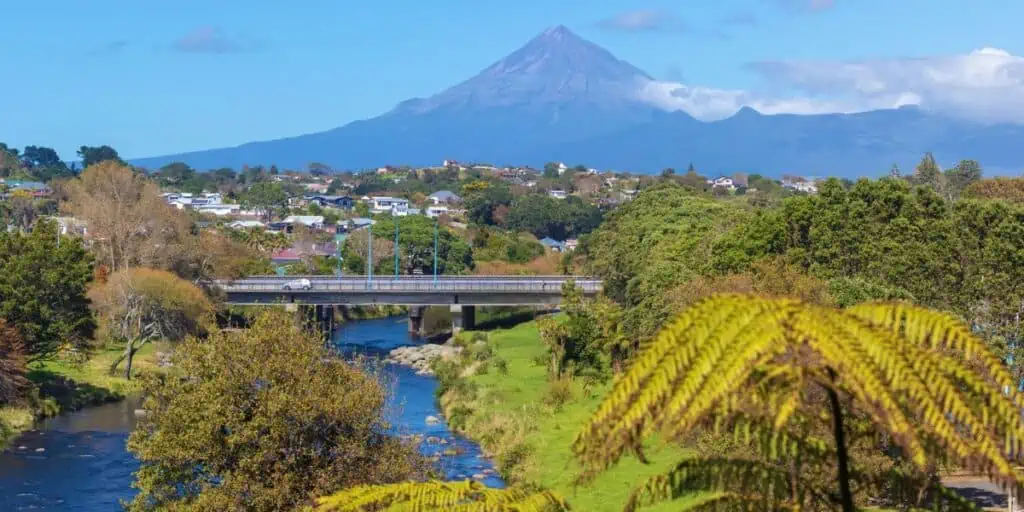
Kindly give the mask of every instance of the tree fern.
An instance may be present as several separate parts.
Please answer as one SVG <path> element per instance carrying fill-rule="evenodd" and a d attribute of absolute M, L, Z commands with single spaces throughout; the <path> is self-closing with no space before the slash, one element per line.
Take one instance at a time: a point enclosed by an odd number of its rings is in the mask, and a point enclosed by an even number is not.
<path fill-rule="evenodd" d="M 354 487 L 318 500 L 315 511 L 348 512 L 386 511 L 391 512 L 410 511 L 427 512 L 553 512 L 570 510 L 568 504 L 553 492 L 523 488 L 493 489 L 471 480 L 459 482 L 406 482 L 398 484 Z"/>
<path fill-rule="evenodd" d="M 853 509 L 851 486 L 861 477 L 848 460 L 844 417 L 851 409 L 871 420 L 877 430 L 888 433 L 907 459 L 921 469 L 946 458 L 1012 489 L 1020 488 L 1022 480 L 1013 467 L 1021 460 L 1023 435 L 1022 400 L 1007 370 L 963 324 L 944 314 L 904 304 L 867 304 L 841 311 L 786 299 L 769 299 L 738 295 L 721 295 L 699 302 L 667 325 L 642 347 L 631 368 L 622 375 L 572 445 L 584 468 L 581 479 L 585 481 L 614 464 L 628 451 L 643 457 L 642 442 L 653 434 L 678 443 L 695 428 L 716 423 L 757 439 L 764 452 L 780 460 L 793 456 L 833 457 L 838 473 L 838 493 L 816 488 L 809 483 L 794 485 L 790 471 L 790 488 L 778 493 L 780 476 L 751 461 L 708 460 L 684 461 L 668 473 L 646 483 L 636 492 L 629 506 L 678 497 L 687 490 L 717 491 L 719 497 L 708 504 L 743 508 L 756 501 L 758 508 L 800 507 L 796 487 L 810 503 Z M 795 424 L 814 420 L 831 427 L 832 439 L 799 438 Z M 808 389 L 823 389 L 830 407 L 823 412 L 808 400 Z M 960 502 L 945 500 L 954 509 Z"/>

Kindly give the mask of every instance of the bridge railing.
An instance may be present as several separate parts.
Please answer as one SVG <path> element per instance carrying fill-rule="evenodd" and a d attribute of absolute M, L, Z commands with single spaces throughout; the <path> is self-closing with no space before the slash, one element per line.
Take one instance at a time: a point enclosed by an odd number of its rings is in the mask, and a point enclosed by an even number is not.
<path fill-rule="evenodd" d="M 478 292 L 507 293 L 559 293 L 564 283 L 570 280 L 564 277 L 554 278 L 509 279 L 439 278 L 436 282 L 432 279 L 406 279 L 404 275 L 401 279 L 377 277 L 372 280 L 350 278 L 317 280 L 310 279 L 312 287 L 308 290 L 284 290 L 284 285 L 296 277 L 253 280 L 219 281 L 214 283 L 227 293 L 290 293 L 294 294 L 348 292 L 422 293 L 439 292 L 462 293 Z M 602 288 L 602 281 L 592 279 L 572 279 L 584 293 L 599 293 Z"/>

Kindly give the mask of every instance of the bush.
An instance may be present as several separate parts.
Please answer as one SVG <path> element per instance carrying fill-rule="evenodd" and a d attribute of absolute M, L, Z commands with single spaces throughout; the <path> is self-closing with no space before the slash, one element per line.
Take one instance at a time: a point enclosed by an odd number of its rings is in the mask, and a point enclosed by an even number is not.
<path fill-rule="evenodd" d="M 499 357 L 495 357 L 492 362 L 499 374 L 504 375 L 508 375 L 509 373 L 508 363 L 506 359 Z"/>
<path fill-rule="evenodd" d="M 458 431 L 465 430 L 469 419 L 472 415 L 474 410 L 464 405 L 457 405 L 449 410 L 447 420 L 450 428 Z"/>
<path fill-rule="evenodd" d="M 574 401 L 575 391 L 573 381 L 567 378 L 560 378 L 550 382 L 544 400 L 545 403 L 553 407 L 556 411 L 560 411 L 566 404 Z"/>

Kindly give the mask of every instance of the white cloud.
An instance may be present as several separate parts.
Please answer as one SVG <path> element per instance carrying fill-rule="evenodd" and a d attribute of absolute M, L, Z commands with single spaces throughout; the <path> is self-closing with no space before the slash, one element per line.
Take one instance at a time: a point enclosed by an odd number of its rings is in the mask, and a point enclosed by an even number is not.
<path fill-rule="evenodd" d="M 985 122 L 1024 122 L 1024 58 L 999 49 L 984 48 L 964 55 L 851 61 L 770 61 L 754 63 L 748 66 L 776 89 L 781 87 L 795 92 L 787 97 L 742 91 L 697 87 L 671 82 L 650 82 L 640 91 L 642 98 L 668 110 L 683 110 L 700 119 L 716 119 L 729 116 L 743 106 L 749 106 L 763 113 L 786 113 L 805 114 L 835 112 L 845 113 L 915 104 L 942 114 Z"/>
<path fill-rule="evenodd" d="M 598 26 L 605 29 L 632 32 L 675 31 L 686 32 L 688 28 L 683 20 L 670 11 L 659 9 L 637 9 L 624 12 L 598 22 Z"/>

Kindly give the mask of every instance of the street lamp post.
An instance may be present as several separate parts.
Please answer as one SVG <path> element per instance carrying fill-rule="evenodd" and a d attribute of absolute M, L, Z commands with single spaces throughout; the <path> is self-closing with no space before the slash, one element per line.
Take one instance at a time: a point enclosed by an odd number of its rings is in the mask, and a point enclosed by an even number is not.
<path fill-rule="evenodd" d="M 435 220 L 434 246 L 433 271 L 433 281 L 435 285 L 437 282 L 438 260 L 438 241 L 439 225 Z"/>
<path fill-rule="evenodd" d="M 394 219 L 395 225 L 394 254 L 394 278 L 397 280 L 399 277 L 399 230 L 398 219 L 396 218 Z"/>

